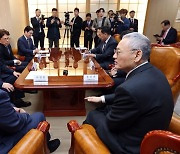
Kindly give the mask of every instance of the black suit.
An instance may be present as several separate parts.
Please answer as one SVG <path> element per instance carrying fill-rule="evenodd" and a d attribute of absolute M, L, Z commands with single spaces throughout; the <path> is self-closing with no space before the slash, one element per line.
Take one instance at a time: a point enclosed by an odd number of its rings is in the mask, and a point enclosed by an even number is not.
<path fill-rule="evenodd" d="M 133 19 L 133 21 L 131 21 L 131 18 L 129 18 L 130 24 L 129 28 L 133 28 L 135 30 L 132 32 L 138 32 L 138 20 L 137 19 Z"/>
<path fill-rule="evenodd" d="M 39 20 L 35 17 L 33 17 L 32 19 L 31 17 L 31 22 L 34 29 L 33 38 L 34 36 L 34 43 L 37 48 L 38 48 L 38 43 L 40 40 L 40 47 L 43 48 L 44 48 L 44 39 L 45 35 L 43 27 L 44 28 L 45 28 L 45 24 L 41 22 L 40 24 Z"/>
<path fill-rule="evenodd" d="M 60 20 L 58 17 L 55 17 L 55 18 L 52 16 L 48 18 L 46 24 L 46 25 L 48 28 L 47 37 L 49 40 L 49 47 L 52 48 L 53 44 L 54 41 L 54 45 L 55 47 L 59 47 L 60 32 L 59 29 L 60 28 L 62 27 Z M 55 21 L 52 25 L 51 22 L 51 21 L 53 18 L 55 19 Z M 59 21 L 59 24 L 57 24 L 57 21 Z"/>
<path fill-rule="evenodd" d="M 171 44 L 176 43 L 177 37 L 177 30 L 172 27 L 171 27 L 169 31 L 166 36 L 162 41 L 165 45 L 167 44 Z M 162 31 L 160 37 L 163 37 L 165 31 Z"/>
<path fill-rule="evenodd" d="M 101 42 L 96 48 L 91 50 L 91 54 L 92 53 L 96 55 L 96 59 L 99 64 L 100 64 L 102 68 L 108 70 L 109 68 L 109 64 L 113 64 L 114 62 L 113 56 L 114 54 L 114 50 L 117 46 L 118 43 L 117 43 L 115 39 L 111 36 L 104 48 L 103 49 L 104 42 Z"/>
<path fill-rule="evenodd" d="M 4 64 L 8 66 L 13 66 L 15 67 L 17 72 L 22 72 L 27 65 L 29 63 L 25 62 L 21 62 L 21 65 L 16 65 L 14 64 L 14 60 L 16 60 L 16 58 L 13 54 L 12 50 L 11 45 L 9 45 L 6 47 L 2 44 L 0 42 L 0 61 Z"/>
<path fill-rule="evenodd" d="M 72 18 L 71 22 L 73 22 L 73 25 L 71 27 L 71 47 L 74 47 L 74 45 L 77 47 L 79 47 L 79 41 L 81 33 L 83 19 L 82 21 L 82 18 L 78 16 L 76 18 L 75 17 L 73 18 Z M 75 20 L 73 19 L 75 18 Z"/>
<path fill-rule="evenodd" d="M 174 104 L 170 87 L 166 78 L 163 73 L 149 63 L 141 66 L 130 73 L 125 82 L 120 85 L 116 90 L 114 100 L 108 101 L 106 107 L 94 110 L 89 113 L 85 122 L 83 123 L 88 123 L 94 126 L 98 135 L 101 139 L 108 147 L 112 153 L 119 154 L 123 153 L 127 154 L 131 153 L 136 154 L 140 153 L 140 145 L 143 138 L 146 133 L 152 130 L 163 130 L 168 128 L 171 118 L 173 111 Z"/>
<path fill-rule="evenodd" d="M 33 128 L 37 128 L 38 124 L 43 121 L 45 120 L 45 118 L 43 114 L 38 112 L 31 115 L 30 115 L 27 113 L 20 113 L 15 111 L 6 92 L 0 90 L 0 133 L 0 144 L 1 154 L 7 154 L 9 150 L 11 150 L 14 145 L 31 129 Z"/>
<path fill-rule="evenodd" d="M 83 22 L 82 26 L 82 30 L 84 30 L 84 47 L 88 47 L 86 48 L 91 49 L 92 48 L 92 44 L 93 38 L 92 39 L 93 32 L 91 28 L 92 28 L 93 20 L 90 21 L 90 24 L 87 20 Z M 86 28 L 90 28 L 91 29 L 86 29 Z"/>

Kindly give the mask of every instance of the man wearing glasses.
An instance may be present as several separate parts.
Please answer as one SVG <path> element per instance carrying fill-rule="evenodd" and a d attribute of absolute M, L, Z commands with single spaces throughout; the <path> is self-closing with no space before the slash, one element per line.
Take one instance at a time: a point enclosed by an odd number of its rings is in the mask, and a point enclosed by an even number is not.
<path fill-rule="evenodd" d="M 104 105 L 97 109 L 90 112 L 84 122 L 90 124 L 95 128 L 97 133 L 100 138 L 109 149 L 113 153 L 132 153 L 136 154 L 140 153 L 140 145 L 142 140 L 146 133 L 152 130 L 164 130 L 168 128 L 171 118 L 173 111 L 174 104 L 170 87 L 166 78 L 162 72 L 148 62 L 150 54 L 150 43 L 149 39 L 145 36 L 136 32 L 134 32 L 124 36 L 118 45 L 113 57 L 114 57 L 115 68 L 125 71 L 127 73 L 125 81 L 121 85 L 116 88 L 114 96 L 111 100 L 105 100 Z M 99 97 L 87 97 L 86 99 L 91 102 L 103 102 Z"/>

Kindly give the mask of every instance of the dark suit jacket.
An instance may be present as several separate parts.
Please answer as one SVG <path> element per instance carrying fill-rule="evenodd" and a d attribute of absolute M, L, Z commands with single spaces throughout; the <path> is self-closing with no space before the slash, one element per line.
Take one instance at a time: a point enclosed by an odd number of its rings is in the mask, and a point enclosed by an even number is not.
<path fill-rule="evenodd" d="M 59 28 L 63 27 L 62 26 L 61 23 L 58 25 L 57 22 L 58 20 L 60 22 L 60 19 L 57 17 L 55 17 L 55 22 L 52 24 L 51 25 L 51 21 L 54 17 L 52 16 L 48 18 L 46 23 L 46 27 L 48 27 L 47 38 L 54 40 L 59 40 L 60 38 L 60 33 Z"/>
<path fill-rule="evenodd" d="M 162 42 L 166 45 L 167 44 L 171 44 L 176 43 L 177 37 L 177 30 L 172 27 L 171 27 L 167 35 L 166 36 L 165 40 L 164 38 Z M 162 31 L 160 37 L 162 37 L 164 33 L 164 31 Z"/>
<path fill-rule="evenodd" d="M 34 37 L 38 37 L 38 36 L 40 32 L 39 33 L 40 29 L 41 27 L 41 32 L 43 35 L 41 36 L 45 37 L 44 29 L 42 28 L 45 28 L 45 24 L 39 23 L 39 22 L 36 17 L 32 17 L 34 18 L 31 18 L 31 22 L 34 29 L 33 37 L 34 35 Z"/>
<path fill-rule="evenodd" d="M 17 45 L 18 47 L 18 54 L 22 56 L 25 56 L 26 60 L 25 58 L 25 61 L 30 61 L 33 57 L 33 50 L 37 48 L 35 47 L 31 38 L 29 40 L 30 46 L 29 48 L 28 42 L 25 37 L 24 35 L 22 36 L 18 39 Z"/>
<path fill-rule="evenodd" d="M 85 20 L 82 25 L 82 30 L 86 31 L 84 33 L 84 37 L 90 35 L 88 36 L 92 36 L 93 35 L 93 31 L 91 29 L 89 30 L 85 30 L 86 27 L 90 27 L 88 28 L 92 27 L 93 21 L 93 20 L 90 21 L 90 25 L 88 26 L 87 20 Z"/>
<path fill-rule="evenodd" d="M 132 21 L 131 23 L 131 18 L 129 18 L 130 24 L 129 28 L 134 28 L 134 32 L 138 32 L 138 20 L 136 19 L 134 19 L 134 24 Z"/>
<path fill-rule="evenodd" d="M 13 70 L 8 68 L 7 66 L 2 63 L 2 61 L 0 61 L 0 88 L 2 88 L 3 80 L 2 79 L 9 76 L 10 75 L 12 75 L 14 71 Z"/>
<path fill-rule="evenodd" d="M 106 45 L 104 48 L 104 50 L 103 47 L 104 42 L 101 42 L 97 47 L 97 48 L 91 50 L 91 54 L 92 53 L 96 55 L 96 59 L 99 64 L 100 64 L 102 68 L 107 70 L 108 68 L 109 70 L 109 64 L 113 64 L 114 62 L 113 56 L 114 54 L 114 50 L 117 46 L 118 43 L 117 43 L 115 39 L 111 36 Z M 103 50 L 102 52 L 102 48 Z"/>
<path fill-rule="evenodd" d="M 11 45 L 8 45 L 8 46 L 10 53 L 9 53 L 7 48 L 2 44 L 0 42 L 0 61 L 4 63 L 6 65 L 10 66 L 14 66 L 14 61 L 12 61 L 16 59 L 16 58 L 13 54 L 12 50 Z"/>
<path fill-rule="evenodd" d="M 101 122 L 96 129 L 98 135 L 101 139 L 108 147 L 112 153 L 118 154 L 123 153 L 130 154 L 128 153 L 138 154 L 140 151 L 140 145 L 143 138 L 146 133 L 152 130 L 163 130 L 168 128 L 171 118 L 173 111 L 174 104 L 170 87 L 166 78 L 159 70 L 150 64 L 146 64 L 131 72 L 125 82 L 123 83 L 116 89 L 114 101 L 108 102 L 106 108 L 108 111 L 104 117 L 105 118 L 98 117 Z"/>
<path fill-rule="evenodd" d="M 75 35 L 80 37 L 81 34 L 82 24 L 83 21 L 81 17 L 77 16 L 74 22 L 73 27 L 73 32 L 72 30 L 72 26 L 71 29 L 71 34 Z M 74 18 L 72 18 L 71 22 L 73 22 Z"/>
<path fill-rule="evenodd" d="M 9 98 L 8 94 L 2 90 L 0 90 L 0 142 L 1 154 L 7 154 L 10 149 L 17 143 L 16 140 L 19 140 L 26 132 L 22 128 L 26 126 L 31 120 L 30 115 L 26 113 L 19 113 L 14 110 Z M 17 133 L 20 134 L 22 135 L 17 135 Z"/>

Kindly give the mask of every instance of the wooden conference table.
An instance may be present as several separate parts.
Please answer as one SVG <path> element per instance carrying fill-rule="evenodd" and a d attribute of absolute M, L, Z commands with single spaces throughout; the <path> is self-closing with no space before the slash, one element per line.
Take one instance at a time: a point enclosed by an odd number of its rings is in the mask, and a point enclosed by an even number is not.
<path fill-rule="evenodd" d="M 14 86 L 19 89 L 26 90 L 42 90 L 43 94 L 44 102 L 43 111 L 46 116 L 78 116 L 86 114 L 85 105 L 85 89 L 107 88 L 111 88 L 113 84 L 113 80 L 109 76 L 100 66 L 94 59 L 91 60 L 83 56 L 79 50 L 71 49 L 57 49 L 55 48 L 50 51 L 49 57 L 43 54 L 41 58 L 35 56 L 34 58 L 28 65 L 16 81 Z M 46 74 L 48 77 L 48 82 L 36 82 L 30 77 L 33 74 Z M 83 74 L 98 74 L 98 82 L 87 82 L 83 81 Z M 32 72 L 32 67 L 35 61 L 37 65 L 37 70 Z M 95 67 L 90 67 L 93 61 Z"/>

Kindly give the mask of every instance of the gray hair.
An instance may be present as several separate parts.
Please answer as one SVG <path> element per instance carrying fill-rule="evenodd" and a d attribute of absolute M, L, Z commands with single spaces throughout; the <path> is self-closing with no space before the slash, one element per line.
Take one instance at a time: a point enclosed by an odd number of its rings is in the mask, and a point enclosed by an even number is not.
<path fill-rule="evenodd" d="M 123 39 L 128 38 L 128 42 L 127 42 L 129 47 L 130 47 L 132 51 L 135 50 L 141 50 L 143 54 L 142 57 L 143 60 L 148 60 L 150 56 L 151 47 L 151 43 L 149 39 L 145 36 L 137 32 L 133 32 L 133 33 L 126 34 L 123 38 Z"/>

